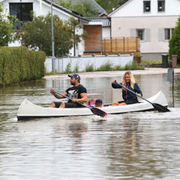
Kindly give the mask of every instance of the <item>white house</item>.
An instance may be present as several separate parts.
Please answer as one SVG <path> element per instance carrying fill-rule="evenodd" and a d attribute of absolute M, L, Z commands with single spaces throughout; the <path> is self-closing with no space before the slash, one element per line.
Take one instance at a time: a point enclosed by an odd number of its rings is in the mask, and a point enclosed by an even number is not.
<path fill-rule="evenodd" d="M 168 40 L 170 40 L 173 29 L 176 25 L 177 20 L 180 14 L 180 0 L 130 0 L 109 14 L 108 17 L 111 17 L 111 37 L 116 37 L 139 36 L 141 40 L 141 45 L 140 49 L 144 60 L 160 60 L 162 59 L 161 55 L 165 53 L 168 54 L 169 46 Z"/>
<path fill-rule="evenodd" d="M 29 21 L 31 20 L 30 15 L 30 11 L 33 10 L 37 16 L 42 15 L 47 15 L 49 11 L 50 13 L 51 11 L 51 0 L 7 0 L 0 0 L 6 7 L 7 9 L 7 13 L 9 13 L 12 15 L 16 15 L 18 19 L 19 19 L 24 22 Z M 89 20 L 81 16 L 80 16 L 65 8 L 56 4 L 57 3 L 52 3 L 53 5 L 53 14 L 55 14 L 59 16 L 62 20 L 67 20 L 71 17 L 75 17 L 73 18 L 80 20 L 78 21 L 84 25 L 84 24 L 88 24 Z M 79 43 L 75 53 L 77 57 L 77 55 L 82 55 L 84 51 L 84 41 L 82 40 L 83 41 Z M 17 42 L 9 44 L 9 46 L 20 46 L 21 44 Z M 70 52 L 70 55 L 74 56 L 74 50 L 73 48 Z M 83 29 L 79 30 L 76 32 L 82 34 Z"/>
<path fill-rule="evenodd" d="M 73 56 L 76 55 L 76 59 L 74 58 L 77 61 L 73 61 L 75 66 L 80 60 L 78 59 L 84 60 L 84 61 L 81 65 L 81 70 L 83 70 L 83 65 L 84 67 L 86 61 L 90 62 L 88 58 L 92 59 L 92 58 L 92 56 L 88 57 L 83 57 L 87 59 L 85 60 L 78 55 L 83 55 L 85 51 L 89 51 L 93 47 L 95 51 L 102 51 L 102 37 L 109 37 L 110 35 L 110 20 L 107 18 L 100 17 L 96 19 L 91 19 L 85 18 L 76 13 L 69 10 L 55 3 L 52 3 L 53 5 L 53 15 L 55 14 L 59 16 L 62 20 L 67 20 L 71 17 L 73 17 L 79 21 L 84 27 L 85 28 L 77 31 L 76 33 L 82 33 L 84 29 L 88 32 L 89 38 L 87 38 L 84 42 L 83 40 L 79 43 L 77 49 L 76 47 L 75 52 L 74 54 L 74 49 L 71 50 L 69 55 Z M 51 11 L 51 0 L 0 0 L 6 7 L 7 9 L 7 13 L 9 13 L 12 15 L 16 15 L 18 19 L 24 22 L 29 21 L 31 21 L 30 13 L 32 9 L 33 10 L 37 16 L 43 15 L 47 15 Z M 124 62 L 126 64 L 131 61 L 132 61 L 133 57 L 130 55 L 126 56 L 125 56 L 113 58 L 113 60 L 118 59 L 116 63 L 119 63 L 119 65 L 124 66 Z M 55 61 L 55 69 L 64 72 L 64 70 L 65 66 L 64 66 L 67 59 L 62 60 L 62 58 L 56 58 Z M 48 71 L 51 71 L 52 67 L 51 68 L 52 63 L 50 58 L 50 61 L 47 57 L 45 64 Z M 97 60 L 100 59 L 99 60 L 96 65 L 96 56 L 93 60 L 95 61 L 96 67 L 96 68 L 101 65 L 101 63 L 105 58 L 103 55 L 102 57 L 98 57 Z M 9 44 L 9 46 L 21 46 L 20 42 L 17 42 Z M 63 62 L 63 65 L 59 64 Z M 61 68 L 58 67 L 61 66 Z"/>

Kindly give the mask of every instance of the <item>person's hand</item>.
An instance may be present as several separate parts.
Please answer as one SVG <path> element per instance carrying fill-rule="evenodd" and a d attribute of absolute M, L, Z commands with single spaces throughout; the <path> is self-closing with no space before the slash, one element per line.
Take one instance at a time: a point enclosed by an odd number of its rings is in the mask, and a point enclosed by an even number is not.
<path fill-rule="evenodd" d="M 141 94 L 137 94 L 138 97 L 141 97 Z"/>
<path fill-rule="evenodd" d="M 55 92 L 54 88 L 53 90 L 52 88 L 50 91 L 51 94 L 54 94 Z"/>
<path fill-rule="evenodd" d="M 73 98 L 72 101 L 72 102 L 76 103 L 74 102 L 78 102 L 77 99 Z"/>
<path fill-rule="evenodd" d="M 112 84 L 115 84 L 116 82 L 116 80 L 114 80 L 113 79 Z"/>

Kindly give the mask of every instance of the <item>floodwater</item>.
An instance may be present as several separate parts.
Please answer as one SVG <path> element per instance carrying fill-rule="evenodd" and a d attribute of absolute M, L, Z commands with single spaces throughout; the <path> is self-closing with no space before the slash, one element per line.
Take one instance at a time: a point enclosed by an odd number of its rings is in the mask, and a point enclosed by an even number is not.
<path fill-rule="evenodd" d="M 22 83 L 0 88 L 0 119 L 0 179 L 3 180 L 42 180 L 59 179 L 76 180 L 81 179 L 98 180 L 105 179 L 109 180 L 114 179 L 143 180 L 162 179 L 166 180 L 173 179 L 180 179 L 180 74 L 175 74 L 174 101 L 175 108 L 173 108 L 172 87 L 172 82 L 167 81 L 167 74 L 160 74 L 156 75 L 141 75 L 135 76 L 136 80 L 141 88 L 146 99 L 161 90 L 167 97 L 171 112 L 164 113 L 160 113 L 156 111 L 132 113 L 117 115 L 110 115 L 104 119 L 95 116 L 81 117 L 52 118 L 48 119 L 35 119 L 27 121 L 17 121 L 16 115 L 20 103 L 26 98 L 34 103 L 47 107 L 55 98 L 49 92 L 52 87 L 61 92 L 70 86 L 69 79 L 54 80 L 56 81 L 48 80 L 49 81 L 42 80 Z M 119 83 L 123 77 L 110 77 L 108 78 L 92 78 L 82 79 L 81 83 L 87 87 L 88 91 L 88 97 L 101 98 L 105 104 L 121 98 L 121 90 L 112 90 L 111 83 L 115 78 Z"/>

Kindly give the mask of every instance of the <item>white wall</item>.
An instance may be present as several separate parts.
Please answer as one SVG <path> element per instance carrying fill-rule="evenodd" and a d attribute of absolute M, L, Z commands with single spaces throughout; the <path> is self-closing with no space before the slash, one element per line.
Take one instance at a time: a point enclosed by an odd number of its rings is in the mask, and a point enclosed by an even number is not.
<path fill-rule="evenodd" d="M 172 15 L 180 15 L 180 1 L 178 0 L 165 0 L 165 12 L 159 12 L 157 11 L 158 7 L 158 0 L 151 0 L 151 12 L 143 12 L 143 0 L 129 0 L 129 1 L 119 8 L 117 9 L 113 12 L 108 15 L 111 17 L 122 17 L 146 16 L 155 16 Z"/>
<path fill-rule="evenodd" d="M 140 42 L 140 49 L 141 53 L 156 53 L 154 54 L 163 53 L 168 53 L 169 49 L 169 44 L 168 40 L 160 40 L 159 37 L 159 29 L 162 29 L 161 34 L 162 37 L 163 35 L 164 37 L 163 32 L 165 28 L 169 28 L 171 29 L 175 27 L 180 14 L 180 0 L 165 0 L 165 12 L 158 12 L 158 0 L 151 0 L 151 11 L 149 12 L 143 12 L 143 1 L 145 0 L 130 0 L 118 9 L 108 15 L 111 17 L 111 29 L 112 37 L 125 37 L 132 36 L 131 30 L 142 29 L 146 30 L 146 28 L 149 32 L 149 36 L 148 41 L 144 40 Z M 137 36 L 138 35 L 133 35 L 133 36 Z"/>
<path fill-rule="evenodd" d="M 113 63 L 114 67 L 116 65 L 121 65 L 119 66 L 123 67 L 127 64 L 133 61 L 133 55 L 123 55 L 119 56 L 115 55 L 111 55 L 109 56 L 97 56 L 93 57 L 91 56 L 73 57 L 57 58 L 55 60 L 55 68 L 57 71 L 62 73 L 65 72 L 68 63 L 71 63 L 71 68 L 72 72 L 74 70 L 76 65 L 78 65 L 79 69 L 79 71 L 85 71 L 86 66 L 89 65 L 93 64 L 95 69 L 99 68 L 102 65 L 107 62 L 109 62 Z M 52 57 L 47 57 L 45 62 L 46 72 L 52 72 Z"/>
<path fill-rule="evenodd" d="M 102 30 L 102 38 L 111 37 L 110 31 L 110 27 L 103 27 Z"/>
<path fill-rule="evenodd" d="M 169 46 L 168 40 L 160 41 L 159 42 L 158 35 L 158 29 L 163 28 L 173 28 L 176 26 L 176 22 L 178 18 L 178 16 L 169 16 L 165 17 L 134 17 L 116 18 L 112 18 L 111 22 L 112 24 L 112 37 L 130 37 L 131 35 L 131 29 L 150 29 L 150 41 L 141 41 L 140 51 L 143 53 L 152 53 L 164 52 L 168 52 L 169 48 L 168 44 Z"/>

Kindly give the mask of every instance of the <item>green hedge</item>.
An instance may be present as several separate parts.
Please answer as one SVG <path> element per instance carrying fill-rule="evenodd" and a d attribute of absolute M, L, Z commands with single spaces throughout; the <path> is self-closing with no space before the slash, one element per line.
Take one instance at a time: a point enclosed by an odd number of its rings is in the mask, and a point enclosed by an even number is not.
<path fill-rule="evenodd" d="M 43 77 L 45 73 L 45 69 L 44 64 L 46 56 L 45 52 L 41 51 L 30 51 L 28 48 L 24 47 L 0 47 L 0 85 L 14 83 L 22 81 L 27 80 L 39 79 Z"/>

